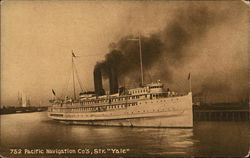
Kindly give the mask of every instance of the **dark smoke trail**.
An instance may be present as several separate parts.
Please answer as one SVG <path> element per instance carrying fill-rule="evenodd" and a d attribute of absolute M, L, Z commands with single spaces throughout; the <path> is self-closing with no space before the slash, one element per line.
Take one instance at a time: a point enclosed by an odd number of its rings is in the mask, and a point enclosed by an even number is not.
<path fill-rule="evenodd" d="M 96 67 L 101 67 L 102 71 L 104 72 L 104 76 L 107 77 L 110 72 L 110 68 L 113 68 L 119 77 L 127 74 L 134 71 L 138 71 L 139 69 L 140 63 L 139 48 L 138 41 L 131 41 L 130 39 L 134 38 L 138 38 L 139 37 L 127 36 L 123 38 L 117 43 L 117 48 L 112 50 L 112 51 L 105 56 L 105 60 L 102 62 L 97 63 Z M 154 63 L 160 57 L 162 52 L 163 52 L 163 44 L 160 39 L 158 35 L 151 35 L 150 37 L 146 37 L 142 36 L 141 38 L 142 46 L 142 53 L 143 51 L 142 59 L 145 70 L 146 69 L 150 68 Z"/>
<path fill-rule="evenodd" d="M 202 51 L 191 51 L 188 49 L 194 47 L 203 40 L 207 38 L 207 34 L 211 29 L 224 24 L 233 16 L 232 10 L 234 5 L 220 9 L 220 5 L 216 5 L 215 7 L 200 3 L 197 3 L 196 7 L 190 6 L 177 10 L 175 16 L 171 21 L 168 21 L 165 28 L 157 33 L 152 34 L 148 36 L 144 35 L 141 35 L 142 51 L 144 74 L 150 71 L 151 77 L 155 79 L 168 80 L 166 81 L 171 82 L 173 77 L 173 72 L 177 71 L 181 68 L 190 63 L 202 53 Z M 135 75 L 139 76 L 140 61 L 139 58 L 139 47 L 137 41 L 130 41 L 131 38 L 139 38 L 136 36 L 129 35 L 124 37 L 114 44 L 117 46 L 111 50 L 105 57 L 105 60 L 97 63 L 96 67 L 101 67 L 104 77 L 109 77 L 112 69 L 117 75 L 119 81 L 125 77 L 129 78 L 135 82 L 139 83 L 139 79 Z M 201 92 L 205 89 L 210 92 L 218 91 L 218 86 L 222 91 L 220 92 L 230 91 L 231 87 L 228 82 L 222 83 L 221 78 L 217 76 L 203 83 L 199 83 L 199 89 L 197 93 Z M 215 74 L 207 74 L 205 69 L 202 74 L 208 78 L 210 78 Z"/>
<path fill-rule="evenodd" d="M 161 71 L 161 76 L 165 76 L 165 78 L 171 79 L 171 74 L 168 67 L 177 66 L 181 66 L 185 64 L 183 60 L 187 53 L 185 50 L 185 47 L 189 46 L 196 40 L 204 36 L 210 25 L 214 23 L 213 15 L 206 7 L 202 7 L 197 9 L 187 9 L 179 11 L 175 19 L 169 24 L 166 27 L 163 31 L 153 34 L 148 37 L 144 36 L 141 37 L 142 49 L 143 54 L 142 56 L 143 62 L 143 66 L 145 71 L 151 68 L 163 56 L 168 61 L 162 61 L 165 66 Z M 110 72 L 110 68 L 114 68 L 115 71 L 119 77 L 135 71 L 139 71 L 139 51 L 138 42 L 134 41 L 130 41 L 129 39 L 134 38 L 139 38 L 134 36 L 126 36 L 116 43 L 117 48 L 112 50 L 106 56 L 104 61 L 96 64 L 103 69 L 104 75 L 107 77 Z"/>

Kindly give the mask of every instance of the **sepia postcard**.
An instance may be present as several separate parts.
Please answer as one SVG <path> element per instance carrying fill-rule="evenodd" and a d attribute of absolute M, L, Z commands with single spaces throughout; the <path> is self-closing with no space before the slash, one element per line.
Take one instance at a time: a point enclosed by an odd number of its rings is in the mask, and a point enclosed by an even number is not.
<path fill-rule="evenodd" d="M 1 72 L 0 147 L 0 158 L 86 158 L 115 157 L 120 158 L 133 157 L 250 157 L 249 134 L 249 46 L 250 3 L 246 0 L 146 0 L 142 1 L 134 0 L 61 0 L 3 0 L 1 4 Z"/>

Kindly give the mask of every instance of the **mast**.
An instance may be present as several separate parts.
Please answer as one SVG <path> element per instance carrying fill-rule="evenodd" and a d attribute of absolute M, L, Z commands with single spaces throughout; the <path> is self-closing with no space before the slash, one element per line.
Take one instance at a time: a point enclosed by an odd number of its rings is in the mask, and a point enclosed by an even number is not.
<path fill-rule="evenodd" d="M 141 44 L 141 38 L 139 33 L 139 45 L 140 59 L 140 63 L 141 77 L 141 84 L 143 87 L 144 81 L 143 70 L 142 57 Z"/>
<path fill-rule="evenodd" d="M 21 106 L 22 106 L 22 95 L 18 90 L 18 105 Z"/>
<path fill-rule="evenodd" d="M 143 87 L 144 82 L 143 69 L 142 56 L 141 41 L 141 37 L 139 32 L 139 37 L 138 38 L 130 39 L 127 40 L 133 40 L 134 42 L 134 40 L 138 41 L 139 45 L 140 60 L 140 68 L 141 80 L 141 84 Z"/>
<path fill-rule="evenodd" d="M 73 52 L 73 49 L 72 52 L 72 70 L 73 84 L 74 98 L 75 101 L 76 99 L 76 94 L 75 89 L 75 85 L 74 72 L 74 59 L 73 59 L 75 56 Z"/>
<path fill-rule="evenodd" d="M 22 93 L 22 107 L 26 107 L 27 105 L 27 97 L 25 93 Z"/>

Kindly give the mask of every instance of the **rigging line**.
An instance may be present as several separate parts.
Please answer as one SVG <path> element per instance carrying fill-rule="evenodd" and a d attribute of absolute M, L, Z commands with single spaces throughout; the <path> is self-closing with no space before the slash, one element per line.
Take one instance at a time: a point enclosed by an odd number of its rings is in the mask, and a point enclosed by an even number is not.
<path fill-rule="evenodd" d="M 183 89 L 184 86 L 185 88 L 185 83 L 183 81 L 179 81 L 175 83 L 175 86 L 179 89 Z"/>
<path fill-rule="evenodd" d="M 71 72 L 70 70 L 70 73 L 68 77 L 68 82 L 67 80 L 65 91 L 65 96 L 68 92 L 68 89 L 71 77 L 72 70 Z"/>
<path fill-rule="evenodd" d="M 76 64 L 74 62 L 74 65 L 77 77 L 78 81 L 78 83 L 82 91 L 86 91 L 86 90 L 83 85 L 81 81 L 78 73 Z"/>
<path fill-rule="evenodd" d="M 62 89 L 61 99 L 65 94 L 67 94 L 68 87 L 69 83 L 71 76 L 70 78 L 71 74 L 71 68 L 69 71 L 69 74 L 67 78 L 66 79 L 66 86 L 63 88 Z M 65 93 L 64 94 L 64 92 L 65 92 Z"/>
<path fill-rule="evenodd" d="M 178 91 L 181 89 L 183 89 L 183 86 L 182 82 L 178 81 L 180 82 L 176 82 L 175 84 L 178 89 Z"/>
<path fill-rule="evenodd" d="M 76 75 L 78 82 L 78 83 L 82 91 L 84 91 L 85 90 L 82 85 L 80 81 L 80 77 L 79 77 L 77 69 L 75 64 L 75 62 L 73 66 L 74 66 L 75 73 L 76 71 Z"/>
<path fill-rule="evenodd" d="M 89 90 L 83 87 L 85 87 L 83 83 L 83 80 L 81 83 L 81 78 L 80 78 L 77 70 L 77 66 L 75 64 L 77 76 L 79 85 L 81 86 L 82 91 L 87 91 Z"/>

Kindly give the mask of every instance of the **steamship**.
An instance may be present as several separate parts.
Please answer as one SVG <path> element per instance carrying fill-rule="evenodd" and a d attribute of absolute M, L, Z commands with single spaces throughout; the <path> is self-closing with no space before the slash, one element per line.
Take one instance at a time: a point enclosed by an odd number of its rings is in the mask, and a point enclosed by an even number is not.
<path fill-rule="evenodd" d="M 48 117 L 63 123 L 89 125 L 116 126 L 145 127 L 193 127 L 192 97 L 191 91 L 184 94 L 179 94 L 170 90 L 159 80 L 155 82 L 147 84 L 143 84 L 143 74 L 141 54 L 141 48 L 140 51 L 141 75 L 142 84 L 137 88 L 128 89 L 124 87 L 118 88 L 117 76 L 113 75 L 109 78 L 110 87 L 110 91 L 107 93 L 103 90 L 101 69 L 97 68 L 94 69 L 94 81 L 95 91 L 89 91 L 81 92 L 76 100 L 76 95 L 74 90 L 74 97 L 70 98 L 66 97 L 62 99 L 56 97 L 50 101 L 52 104 L 48 109 Z M 74 61 L 75 55 L 72 50 L 72 64 Z M 56 96 L 54 90 L 52 90 L 53 94 Z M 139 37 L 139 47 L 140 45 L 140 35 Z M 190 73 L 189 75 L 190 83 L 191 83 Z"/>

